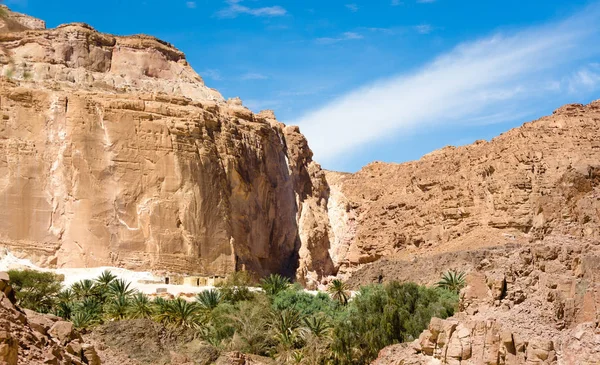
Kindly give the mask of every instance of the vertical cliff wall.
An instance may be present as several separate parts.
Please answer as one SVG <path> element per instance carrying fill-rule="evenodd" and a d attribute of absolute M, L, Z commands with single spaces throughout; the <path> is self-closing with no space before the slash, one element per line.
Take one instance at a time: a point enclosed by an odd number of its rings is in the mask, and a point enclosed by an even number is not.
<path fill-rule="evenodd" d="M 319 165 L 312 161 L 312 153 L 298 129 L 277 122 L 272 111 L 254 115 L 236 99 L 225 101 L 218 92 L 205 86 L 201 78 L 188 65 L 183 54 L 169 44 L 147 36 L 119 37 L 99 33 L 85 24 L 71 24 L 52 29 L 27 29 L 29 21 L 15 28 L 12 15 L 0 36 L 3 51 L 0 87 L 0 245 L 47 265 L 63 267 L 114 265 L 137 269 L 155 269 L 206 275 L 224 275 L 231 271 L 245 269 L 261 274 L 277 272 L 314 280 L 331 273 L 333 268 L 321 246 L 327 245 L 328 225 L 318 217 L 326 216 L 328 189 Z"/>

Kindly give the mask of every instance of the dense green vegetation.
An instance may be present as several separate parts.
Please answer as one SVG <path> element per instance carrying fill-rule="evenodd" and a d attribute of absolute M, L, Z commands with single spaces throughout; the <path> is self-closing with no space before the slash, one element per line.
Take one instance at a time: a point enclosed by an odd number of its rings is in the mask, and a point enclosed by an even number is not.
<path fill-rule="evenodd" d="M 12 287 L 16 292 L 17 303 L 21 306 L 41 313 L 49 313 L 55 306 L 62 287 L 60 278 L 56 275 L 52 273 L 29 270 L 12 270 L 8 272 L 11 282 Z"/>
<path fill-rule="evenodd" d="M 285 364 L 366 364 L 373 360 L 381 348 L 394 343 L 413 340 L 425 329 L 433 316 L 444 318 L 452 315 L 459 299 L 455 288 L 461 285 L 459 275 L 452 276 L 459 284 L 430 288 L 410 283 L 402 284 L 395 282 L 384 285 L 370 285 L 362 288 L 351 299 L 351 292 L 345 283 L 334 279 L 329 286 L 328 293 L 320 292 L 315 295 L 306 292 L 297 284 L 291 284 L 288 279 L 278 275 L 272 275 L 259 281 L 262 291 L 251 291 L 252 280 L 247 273 L 235 273 L 217 288 L 199 293 L 192 301 L 181 298 L 169 300 L 158 298 L 152 300 L 132 289 L 130 283 L 116 277 L 107 271 L 94 280 L 83 280 L 62 291 L 59 278 L 51 274 L 28 271 L 10 271 L 10 276 L 21 305 L 34 310 L 53 313 L 71 321 L 80 329 L 86 329 L 107 321 L 146 318 L 152 319 L 170 328 L 188 331 L 221 351 L 237 351 L 272 357 Z"/>

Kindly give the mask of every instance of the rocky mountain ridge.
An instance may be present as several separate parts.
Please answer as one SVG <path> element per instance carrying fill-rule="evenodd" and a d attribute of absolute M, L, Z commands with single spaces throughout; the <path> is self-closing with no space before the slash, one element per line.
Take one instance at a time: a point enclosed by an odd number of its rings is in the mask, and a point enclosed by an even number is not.
<path fill-rule="evenodd" d="M 541 240 L 551 234 L 565 234 L 583 238 L 600 239 L 599 165 L 600 151 L 600 101 L 585 105 L 568 105 L 557 110 L 551 115 L 512 130 L 488 142 L 482 140 L 463 147 L 447 147 L 424 156 L 421 160 L 401 164 L 371 163 L 355 174 L 327 173 L 333 199 L 329 201 L 329 212 L 337 217 L 338 223 L 331 223 L 335 242 L 331 245 L 340 252 L 342 271 L 350 272 L 361 265 L 384 258 L 401 258 L 515 243 L 531 242 Z"/>

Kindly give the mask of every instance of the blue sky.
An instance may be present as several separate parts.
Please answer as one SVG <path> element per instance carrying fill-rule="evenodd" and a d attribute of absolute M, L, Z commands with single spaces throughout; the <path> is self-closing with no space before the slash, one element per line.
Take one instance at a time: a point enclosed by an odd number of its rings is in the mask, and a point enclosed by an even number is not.
<path fill-rule="evenodd" d="M 489 139 L 524 122 L 549 114 L 562 104 L 574 102 L 587 103 L 600 97 L 600 5 L 595 1 L 565 0 L 397 0 L 363 1 L 189 0 L 106 0 L 100 3 L 77 0 L 6 0 L 10 8 L 45 19 L 50 27 L 69 22 L 85 22 L 104 32 L 123 35 L 141 33 L 151 34 L 172 43 L 187 54 L 188 60 L 209 86 L 217 89 L 226 97 L 239 96 L 252 110 L 273 109 L 281 121 L 300 125 L 315 153 L 315 159 L 328 169 L 354 171 L 370 161 L 402 162 L 415 159 L 435 149 L 448 145 L 463 145 L 479 139 Z"/>

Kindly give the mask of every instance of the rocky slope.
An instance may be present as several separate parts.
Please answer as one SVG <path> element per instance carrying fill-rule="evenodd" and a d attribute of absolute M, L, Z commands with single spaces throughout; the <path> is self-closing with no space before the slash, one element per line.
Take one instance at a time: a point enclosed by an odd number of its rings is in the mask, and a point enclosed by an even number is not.
<path fill-rule="evenodd" d="M 59 365 L 101 365 L 100 359 L 95 349 L 91 344 L 84 342 L 80 334 L 74 330 L 72 323 L 63 321 L 58 317 L 36 313 L 28 310 L 23 310 L 15 305 L 14 294 L 9 284 L 9 276 L 5 273 L 0 271 L 0 365 L 9 365 L 26 364 L 31 365 L 54 364 Z"/>
<path fill-rule="evenodd" d="M 600 264 L 600 241 L 563 236 L 553 236 L 534 244 L 506 246 L 459 253 L 443 253 L 426 259 L 418 259 L 411 262 L 396 262 L 397 271 L 412 272 L 417 277 L 424 272 L 435 272 L 435 268 L 451 267 L 468 272 L 467 287 L 461 291 L 460 312 L 452 318 L 445 320 L 433 319 L 428 328 L 414 343 L 392 346 L 383 350 L 375 364 L 428 364 L 434 361 L 444 364 L 600 364 L 600 328 L 598 324 L 600 316 L 600 280 L 598 268 Z"/>
<path fill-rule="evenodd" d="M 488 142 L 481 141 L 461 148 L 448 147 L 425 156 L 421 160 L 403 164 L 372 163 L 356 174 L 326 173 L 331 189 L 328 203 L 334 241 L 333 257 L 352 287 L 370 283 L 397 280 L 433 285 L 447 269 L 468 273 L 468 287 L 461 292 L 460 312 L 448 320 L 432 320 L 428 330 L 412 343 L 392 346 L 382 350 L 376 365 L 408 364 L 600 364 L 600 305 L 598 269 L 600 265 L 600 101 L 587 105 L 569 105 L 556 110 L 554 114 L 510 131 Z"/>
<path fill-rule="evenodd" d="M 334 272 L 328 253 L 327 201 L 329 192 L 325 177 L 298 129 L 278 122 L 272 112 L 252 113 L 238 99 L 224 100 L 218 92 L 207 87 L 187 63 L 183 54 L 171 45 L 149 36 L 122 37 L 99 33 L 86 24 L 69 24 L 46 30 L 41 21 L 8 11 L 0 31 L 0 71 L 4 77 L 0 82 L 0 245 L 47 266 L 74 267 L 110 265 L 145 270 L 150 269 L 211 276 L 244 269 L 261 274 L 279 272 L 312 282 Z"/>
<path fill-rule="evenodd" d="M 600 239 L 600 162 L 600 101 L 588 105 L 569 105 L 559 109 L 552 115 L 516 128 L 488 142 L 480 141 L 465 147 L 447 147 L 425 156 L 419 161 L 400 164 L 372 163 L 355 174 L 327 173 L 332 197 L 329 201 L 329 212 L 335 216 L 331 221 L 335 262 L 348 272 L 363 264 L 390 257 L 400 258 L 514 243 L 529 242 L 542 239 L 550 234 L 567 234 L 575 237 Z"/>

